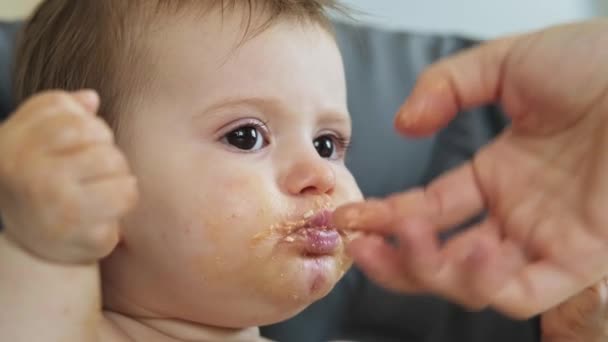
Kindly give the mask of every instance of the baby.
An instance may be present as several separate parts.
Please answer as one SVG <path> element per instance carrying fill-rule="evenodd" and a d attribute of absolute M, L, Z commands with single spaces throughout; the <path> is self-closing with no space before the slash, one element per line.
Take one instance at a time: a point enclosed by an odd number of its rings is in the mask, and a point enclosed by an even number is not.
<path fill-rule="evenodd" d="M 344 253 L 350 236 L 331 227 L 330 216 L 335 206 L 362 199 L 359 189 L 343 162 L 351 131 L 341 57 L 330 29 L 326 11 L 342 9 L 332 0 L 189 0 L 47 0 L 40 6 L 24 29 L 16 68 L 16 95 L 22 105 L 0 129 L 0 205 L 4 227 L 0 242 L 0 341 L 261 341 L 257 327 L 287 319 L 327 294 L 352 263 Z"/>

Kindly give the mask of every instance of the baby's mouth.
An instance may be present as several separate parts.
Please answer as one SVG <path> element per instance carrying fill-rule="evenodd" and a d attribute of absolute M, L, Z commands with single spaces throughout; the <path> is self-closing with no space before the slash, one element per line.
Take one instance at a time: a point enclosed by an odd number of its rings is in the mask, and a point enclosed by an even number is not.
<path fill-rule="evenodd" d="M 293 245 L 307 257 L 315 257 L 335 254 L 342 242 L 340 233 L 334 228 L 330 226 L 332 211 L 325 209 L 317 212 L 310 211 L 302 215 L 303 219 L 293 222 L 286 222 L 285 225 L 280 227 L 280 233 L 283 237 L 282 242 L 289 243 Z"/>
<path fill-rule="evenodd" d="M 296 248 L 306 257 L 317 257 L 333 255 L 340 250 L 343 240 L 351 241 L 351 234 L 335 228 L 331 223 L 331 217 L 334 211 L 327 209 L 322 209 L 317 211 L 311 210 L 301 215 L 295 216 L 301 219 L 288 220 L 275 225 L 271 226 L 269 230 L 264 231 L 254 237 L 254 241 L 264 239 L 274 235 L 278 235 L 280 243 L 293 245 Z"/>
<path fill-rule="evenodd" d="M 315 213 L 313 210 L 311 210 L 302 215 L 302 219 L 295 221 L 290 221 L 284 222 L 277 227 L 279 232 L 287 236 L 287 237 L 303 229 L 313 229 L 326 230 L 331 229 L 330 226 L 332 211 L 327 209 L 323 209 Z"/>

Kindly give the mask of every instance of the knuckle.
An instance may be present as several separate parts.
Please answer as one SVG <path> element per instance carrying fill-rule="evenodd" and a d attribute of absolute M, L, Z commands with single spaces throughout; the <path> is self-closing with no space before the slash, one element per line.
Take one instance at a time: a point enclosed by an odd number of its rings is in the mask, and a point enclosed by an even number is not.
<path fill-rule="evenodd" d="M 82 218 L 81 202 L 73 192 L 62 189 L 56 189 L 56 187 L 51 187 L 52 190 L 49 193 L 50 200 L 54 200 L 56 204 L 53 211 L 54 221 L 56 224 L 67 227 L 71 227 L 80 226 Z"/>
<path fill-rule="evenodd" d="M 128 210 L 127 211 L 133 208 L 139 199 L 139 191 L 138 189 L 136 180 L 133 178 L 131 182 L 125 187 L 125 205 L 126 203 L 125 210 Z"/>
<path fill-rule="evenodd" d="M 47 132 L 39 134 L 44 136 L 48 136 L 51 141 L 55 144 L 56 148 L 68 148 L 72 145 L 77 145 L 90 144 L 98 142 L 112 142 L 112 134 L 108 128 L 97 122 L 95 118 L 65 113 L 63 113 L 52 118 L 49 123 L 41 128 Z"/>
<path fill-rule="evenodd" d="M 40 149 L 45 150 L 52 149 L 60 149 L 68 147 L 85 136 L 84 131 L 84 121 L 82 117 L 65 112 L 60 112 L 43 119 L 30 129 L 30 132 L 26 132 L 28 135 L 27 139 L 31 141 L 30 145 L 35 145 Z"/>
<path fill-rule="evenodd" d="M 72 189 L 73 187 L 60 179 L 60 177 L 54 177 L 50 180 L 46 174 L 39 174 L 27 184 L 26 193 L 26 199 L 31 207 L 36 211 L 41 213 L 46 225 L 53 229 L 62 230 L 72 229 L 80 224 L 81 218 L 80 211 L 81 205 L 78 198 Z"/>
<path fill-rule="evenodd" d="M 84 248 L 94 254 L 98 258 L 103 257 L 110 253 L 119 241 L 119 230 L 117 224 L 106 224 L 98 226 L 92 227 L 87 233 L 82 242 Z"/>
<path fill-rule="evenodd" d="M 74 127 L 73 128 L 77 130 L 78 134 L 76 135 L 79 143 L 93 144 L 96 143 L 113 143 L 113 134 L 109 127 L 101 119 L 90 116 L 72 115 Z"/>
<path fill-rule="evenodd" d="M 442 66 L 440 65 L 434 65 L 426 69 L 419 75 L 418 80 L 421 84 L 427 83 L 427 84 L 436 80 L 437 74 L 437 73 L 441 71 Z"/>
<path fill-rule="evenodd" d="M 56 90 L 49 90 L 34 95 L 22 103 L 11 117 L 9 120 L 14 120 L 21 121 L 17 118 L 28 118 L 25 120 L 33 119 L 45 113 L 52 113 L 66 111 L 67 108 L 73 107 L 73 103 L 68 93 L 64 91 Z"/>
<path fill-rule="evenodd" d="M 22 179 L 24 174 L 27 175 L 35 166 L 35 161 L 31 157 L 36 152 L 37 148 L 31 148 L 29 142 L 23 142 L 23 139 L 19 138 L 12 141 L 0 141 L 0 180 L 12 183 L 17 182 Z"/>
<path fill-rule="evenodd" d="M 52 207 L 63 201 L 63 197 L 62 192 L 66 191 L 67 183 L 60 165 L 53 163 L 49 163 L 47 158 L 36 157 L 38 158 L 23 158 L 24 160 L 18 162 L 19 167 L 14 171 L 10 171 L 11 175 L 2 179 L 2 183 L 11 194 L 14 202 L 20 206 L 24 206 L 34 210 L 41 209 L 45 207 Z"/>
<path fill-rule="evenodd" d="M 130 179 L 129 181 L 123 183 L 117 184 L 117 193 L 119 197 L 116 201 L 117 211 L 119 216 L 123 215 L 129 211 L 134 207 L 137 202 L 139 198 L 139 193 L 134 179 Z"/>
<path fill-rule="evenodd" d="M 64 109 L 65 108 L 73 107 L 74 103 L 73 98 L 66 92 L 62 91 L 58 91 L 50 91 L 41 95 L 42 96 L 41 101 L 44 101 L 44 105 L 51 107 Z"/>
<path fill-rule="evenodd" d="M 30 169 L 26 180 L 23 185 L 26 197 L 31 201 L 35 202 L 39 200 L 44 201 L 49 201 L 51 204 L 53 200 L 57 200 L 58 196 L 56 187 L 52 186 L 53 180 L 55 180 L 54 170 L 50 170 L 50 172 L 45 174 L 39 170 L 35 169 L 36 164 L 32 169 Z"/>
<path fill-rule="evenodd" d="M 55 102 L 59 98 L 66 96 L 67 98 L 67 92 L 60 90 L 45 90 L 33 95 L 22 104 L 21 107 L 27 107 L 31 105 L 36 105 L 47 106 Z"/>
<path fill-rule="evenodd" d="M 113 146 L 112 146 L 105 150 L 99 159 L 99 163 L 106 169 L 112 170 L 116 172 L 128 172 L 128 166 L 127 161 L 123 154 L 119 150 Z"/>
<path fill-rule="evenodd" d="M 98 116 L 90 116 L 89 118 L 92 124 L 93 125 L 99 129 L 107 132 L 112 133 L 112 131 L 109 124 L 102 118 Z"/>
<path fill-rule="evenodd" d="M 54 119 L 57 122 L 53 125 L 48 125 L 46 129 L 52 130 L 51 134 L 55 136 L 56 139 L 61 140 L 68 140 L 71 138 L 79 137 L 83 131 L 85 126 L 83 118 L 64 114 Z"/>
<path fill-rule="evenodd" d="M 103 140 L 110 141 L 114 141 L 114 134 L 109 126 L 104 120 L 99 117 L 89 117 L 90 121 L 91 130 L 96 133 L 97 136 L 102 137 Z"/>

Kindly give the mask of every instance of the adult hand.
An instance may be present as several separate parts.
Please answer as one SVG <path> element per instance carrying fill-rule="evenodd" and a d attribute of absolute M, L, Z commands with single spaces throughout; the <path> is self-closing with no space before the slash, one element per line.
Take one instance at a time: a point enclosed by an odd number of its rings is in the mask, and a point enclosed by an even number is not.
<path fill-rule="evenodd" d="M 512 126 L 477 154 L 470 162 L 440 177 L 425 188 L 398 194 L 386 199 L 348 205 L 337 210 L 334 219 L 337 226 L 374 233 L 352 243 L 349 249 L 359 266 L 373 279 L 388 288 L 404 292 L 432 292 L 472 308 L 492 307 L 515 318 L 526 318 L 548 310 L 599 281 L 608 271 L 608 123 L 608 20 L 588 22 L 551 28 L 540 32 L 490 42 L 441 61 L 422 74 L 413 92 L 396 117 L 396 128 L 404 134 L 419 136 L 430 134 L 442 128 L 461 110 L 489 103 L 499 103 L 512 120 Z M 487 213 L 486 219 L 442 245 L 438 242 L 437 233 L 466 221 L 483 211 Z M 398 247 L 386 242 L 380 235 L 397 237 Z"/>
<path fill-rule="evenodd" d="M 542 342 L 608 342 L 608 283 L 606 279 L 603 280 L 570 299 L 557 307 L 542 315 L 541 320 Z"/>

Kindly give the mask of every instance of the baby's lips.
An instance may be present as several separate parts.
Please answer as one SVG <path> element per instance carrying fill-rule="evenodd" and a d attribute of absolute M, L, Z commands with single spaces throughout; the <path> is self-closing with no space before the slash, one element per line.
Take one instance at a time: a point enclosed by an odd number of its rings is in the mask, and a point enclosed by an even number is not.
<path fill-rule="evenodd" d="M 304 215 L 304 218 L 308 220 L 307 225 L 311 227 L 330 227 L 331 223 L 332 212 L 329 210 L 325 209 L 320 211 L 315 214 L 309 216 L 307 215 L 308 213 Z"/>

